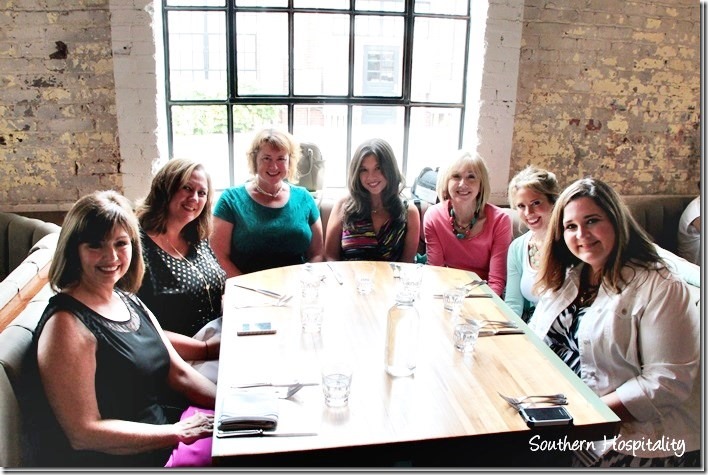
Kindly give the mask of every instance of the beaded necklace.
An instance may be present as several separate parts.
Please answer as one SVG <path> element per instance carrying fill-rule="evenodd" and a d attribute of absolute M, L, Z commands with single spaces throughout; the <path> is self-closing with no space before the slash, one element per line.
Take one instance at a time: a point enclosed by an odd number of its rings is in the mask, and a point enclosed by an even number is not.
<path fill-rule="evenodd" d="M 461 240 L 467 238 L 471 230 L 474 226 L 478 220 L 478 213 L 476 210 L 471 221 L 468 225 L 461 225 L 457 222 L 455 212 L 451 206 L 450 213 L 453 234 L 455 234 L 456 238 Z"/>
<path fill-rule="evenodd" d="M 535 241 L 534 241 L 532 237 L 529 241 L 528 249 L 528 253 L 529 259 L 531 265 L 534 269 L 538 269 L 540 267 L 541 253 Z"/>
<path fill-rule="evenodd" d="M 281 185 L 274 193 L 267 192 L 260 186 L 259 182 L 259 179 L 256 179 L 255 183 L 255 187 L 258 192 L 263 194 L 272 198 L 276 198 L 280 193 L 283 190 L 284 186 L 282 182 Z"/>

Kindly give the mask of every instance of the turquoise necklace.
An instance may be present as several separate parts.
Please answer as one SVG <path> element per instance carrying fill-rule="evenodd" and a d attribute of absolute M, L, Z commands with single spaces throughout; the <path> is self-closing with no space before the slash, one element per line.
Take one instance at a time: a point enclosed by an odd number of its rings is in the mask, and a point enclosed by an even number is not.
<path fill-rule="evenodd" d="M 470 223 L 467 225 L 462 226 L 457 223 L 454 209 L 450 207 L 450 214 L 453 234 L 455 234 L 456 238 L 461 240 L 467 238 L 471 230 L 477 222 L 478 218 L 478 213 L 476 210 Z"/>

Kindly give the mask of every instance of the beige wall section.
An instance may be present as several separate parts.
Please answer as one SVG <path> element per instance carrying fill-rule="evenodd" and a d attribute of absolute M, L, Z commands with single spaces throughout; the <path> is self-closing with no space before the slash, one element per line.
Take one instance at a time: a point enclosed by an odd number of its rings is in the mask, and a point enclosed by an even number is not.
<path fill-rule="evenodd" d="M 696 194 L 700 172 L 700 3 L 694 0 L 653 1 L 637 0 L 628 2 L 611 0 L 594 1 L 570 0 L 551 2 L 544 0 L 525 0 L 518 94 L 511 164 L 512 174 L 529 164 L 541 165 L 555 172 L 563 185 L 587 175 L 599 177 L 611 183 L 622 194 L 664 193 L 669 194 Z"/>
<path fill-rule="evenodd" d="M 657 193 L 681 194 L 694 192 L 699 174 L 699 2 L 692 0 L 665 1 L 566 0 L 557 3 L 538 0 L 490 0 L 485 31 L 484 70 L 468 97 L 480 99 L 477 137 L 467 131 L 465 147 L 476 147 L 491 165 L 494 195 L 503 197 L 509 176 L 530 162 L 556 170 L 563 183 L 590 172 L 613 183 L 624 194 Z M 0 211 L 47 211 L 68 208 L 79 196 L 97 189 L 116 188 L 134 200 L 146 195 L 154 165 L 166 159 L 164 128 L 163 71 L 155 66 L 161 64 L 162 42 L 158 0 L 75 0 L 71 2 L 49 2 L 37 0 L 6 0 L 0 13 Z M 57 54 L 56 40 L 68 46 L 67 58 Z"/>
<path fill-rule="evenodd" d="M 106 1 L 51 2 L 27 0 L 4 1 L 0 17 L 0 209 L 5 210 L 29 211 L 59 209 L 86 193 L 102 188 L 121 188 L 120 157 L 117 136 L 115 92 L 110 44 L 110 17 Z"/>

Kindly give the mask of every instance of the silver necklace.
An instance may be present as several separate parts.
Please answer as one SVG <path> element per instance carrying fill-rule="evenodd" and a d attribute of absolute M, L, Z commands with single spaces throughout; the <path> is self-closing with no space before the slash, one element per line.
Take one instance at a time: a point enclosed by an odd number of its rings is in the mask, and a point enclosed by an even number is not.
<path fill-rule="evenodd" d="M 210 285 L 207 280 L 205 276 L 199 269 L 196 265 L 195 265 L 183 255 L 176 248 L 166 236 L 165 239 L 167 242 L 177 254 L 181 260 L 186 261 L 199 275 L 204 283 L 204 287 L 207 293 L 212 316 L 214 314 L 214 310 L 211 297 L 210 290 Z"/>
<path fill-rule="evenodd" d="M 281 182 L 281 186 L 273 193 L 268 192 L 261 188 L 259 184 L 259 180 L 257 179 L 255 183 L 255 187 L 258 192 L 263 194 L 272 198 L 276 198 L 282 190 L 283 189 L 283 185 Z"/>

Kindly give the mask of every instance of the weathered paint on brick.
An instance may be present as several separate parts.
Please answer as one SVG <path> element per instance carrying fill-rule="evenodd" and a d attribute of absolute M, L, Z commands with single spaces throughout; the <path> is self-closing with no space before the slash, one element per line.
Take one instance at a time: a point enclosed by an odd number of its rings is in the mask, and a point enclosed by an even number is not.
<path fill-rule="evenodd" d="M 14 205 L 70 204 L 83 194 L 105 187 L 121 190 L 120 155 L 116 139 L 117 125 L 110 32 L 111 26 L 108 0 L 79 0 L 68 2 L 57 0 L 3 1 L 4 10 L 0 16 L 0 175 L 0 203 Z M 58 42 L 66 44 L 66 59 L 53 59 L 59 50 Z"/>
<path fill-rule="evenodd" d="M 489 105 L 479 119 L 480 129 L 504 139 L 503 147 L 492 138 L 486 146 L 490 154 L 511 147 L 511 175 L 530 162 L 554 170 L 564 184 L 591 172 L 613 184 L 623 193 L 694 193 L 699 174 L 699 90 L 700 84 L 699 3 L 694 0 L 661 1 L 573 0 L 524 0 L 523 16 L 517 0 L 491 0 L 489 25 L 500 44 L 487 59 L 489 73 L 481 97 Z M 159 123 L 153 116 L 163 111 L 143 108 L 137 116 L 126 119 L 138 105 L 154 98 L 154 73 L 146 64 L 153 62 L 147 0 L 3 0 L 0 15 L 0 204 L 66 204 L 97 187 L 121 189 L 131 186 L 134 195 L 143 195 L 150 182 L 143 177 L 158 154 L 154 128 L 122 127 L 125 154 L 133 159 L 123 163 L 119 147 L 117 109 L 130 112 L 120 116 L 125 123 Z M 510 64 L 520 61 L 516 96 L 497 86 Z M 121 109 L 116 108 L 115 77 L 135 76 L 134 84 L 122 91 Z M 60 41 L 67 45 L 67 59 L 50 59 Z M 513 139 L 504 119 L 505 110 L 515 110 Z M 120 31 L 116 43 L 111 45 L 111 32 Z M 517 38 L 521 49 L 507 46 Z M 140 187 L 123 181 L 123 173 Z M 509 25 L 521 25 L 521 36 Z"/>
<path fill-rule="evenodd" d="M 523 36 L 524 50 L 521 58 L 510 175 L 514 174 L 529 163 L 554 170 L 563 186 L 586 175 L 593 175 L 608 181 L 622 194 L 694 194 L 700 174 L 700 42 L 700 4 L 692 0 L 673 1 L 670 7 L 646 0 L 628 2 L 549 2 L 545 0 L 526 0 Z M 552 57 L 554 51 L 566 59 L 565 64 L 551 64 L 539 59 Z M 568 18 L 571 10 L 576 21 L 557 21 L 550 25 L 551 18 Z M 593 49 L 599 41 L 603 45 L 599 50 Z"/>

